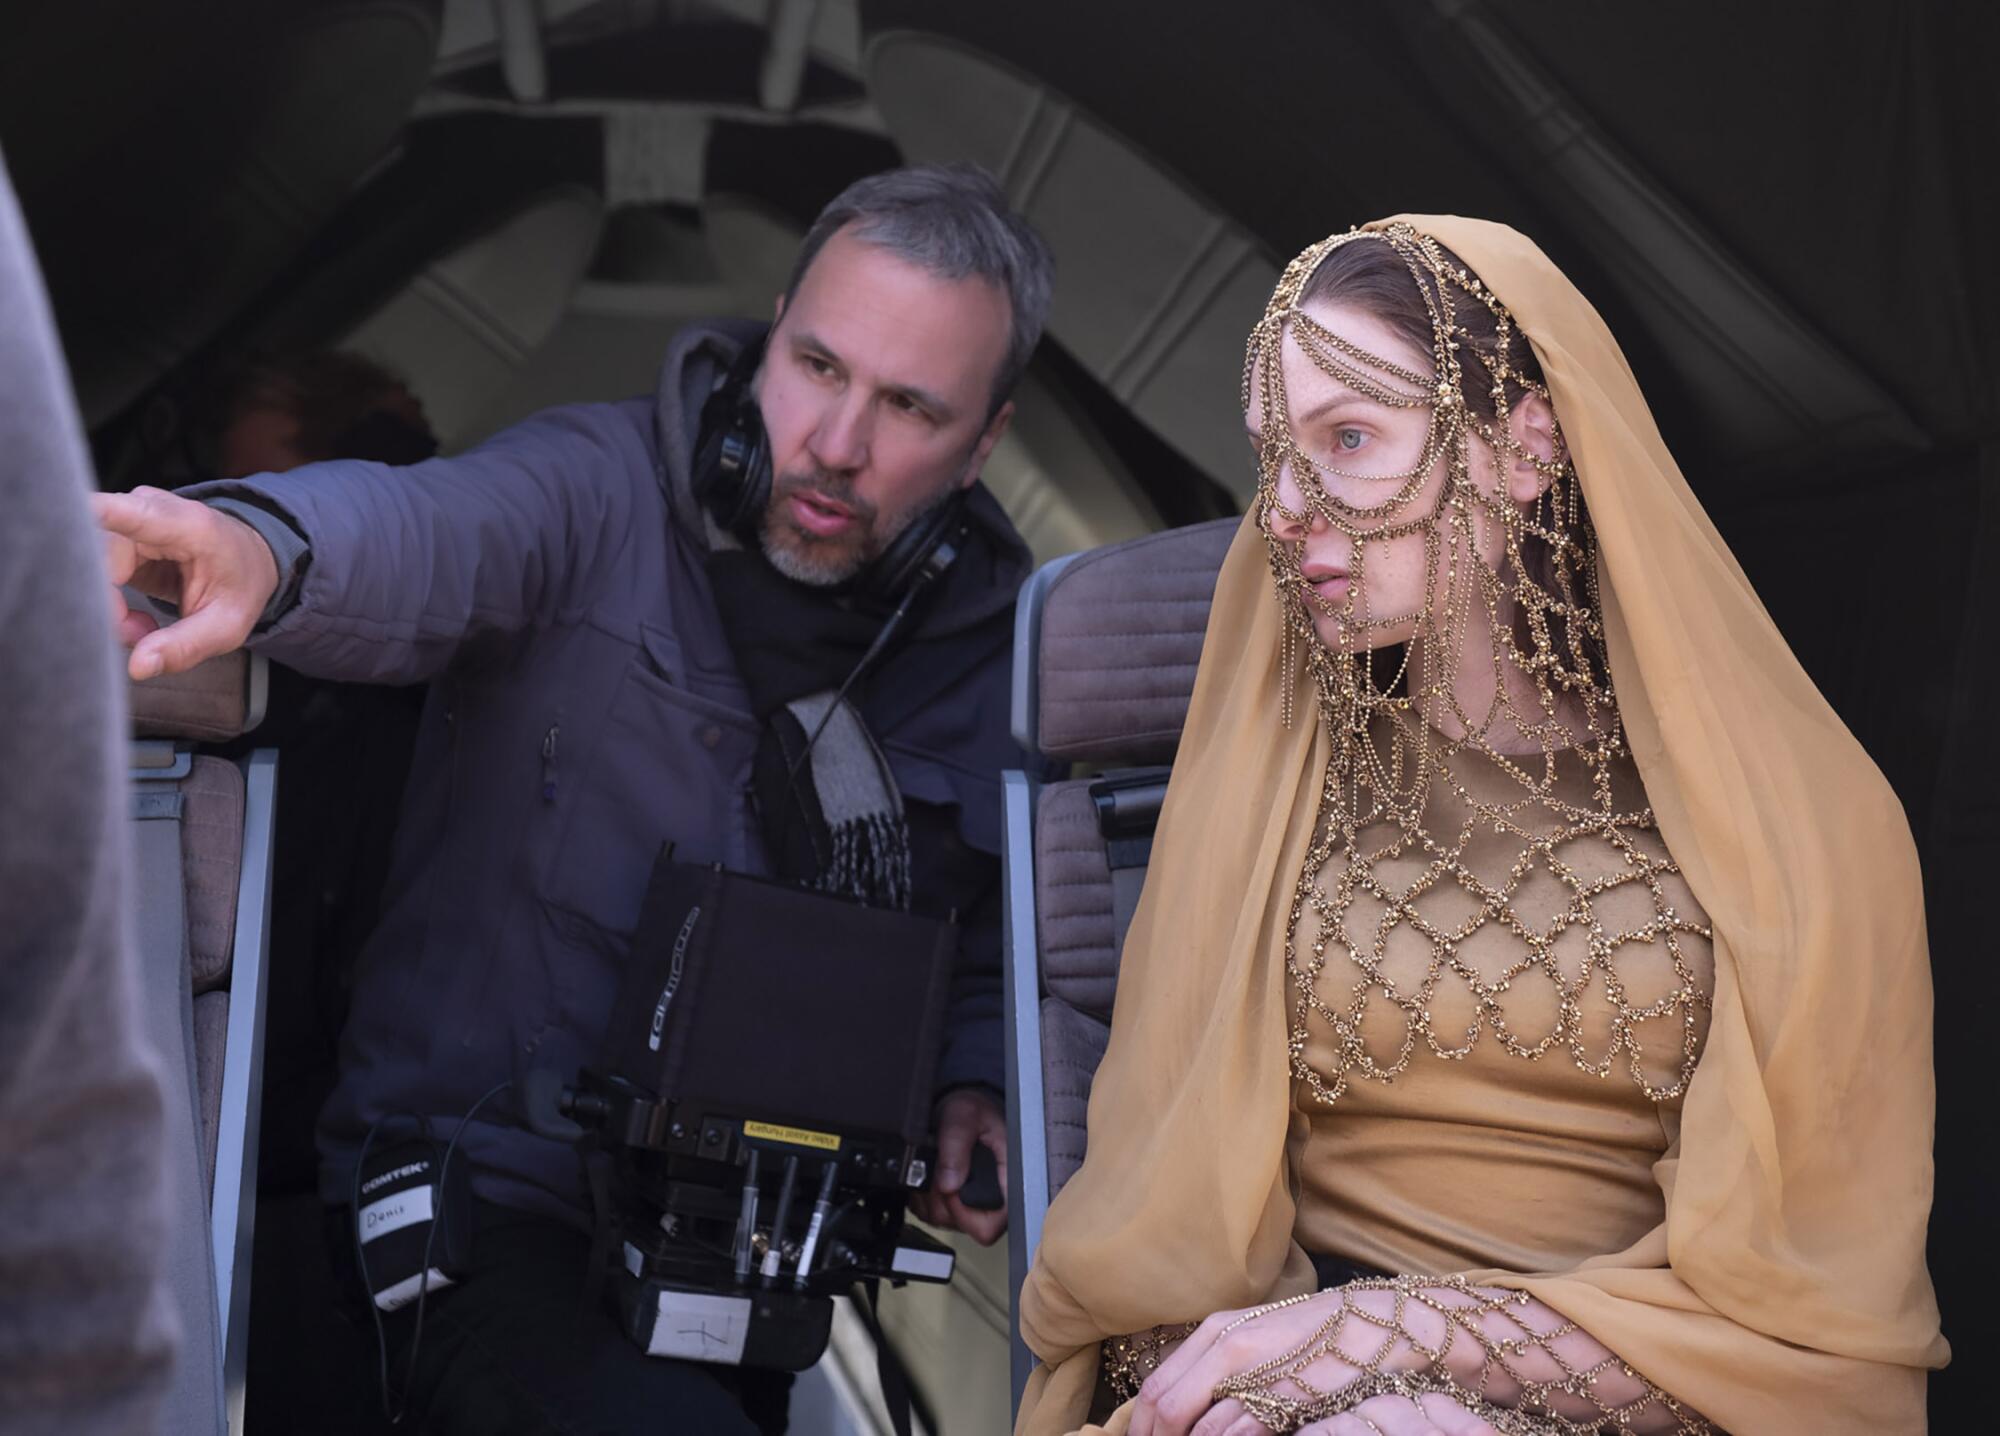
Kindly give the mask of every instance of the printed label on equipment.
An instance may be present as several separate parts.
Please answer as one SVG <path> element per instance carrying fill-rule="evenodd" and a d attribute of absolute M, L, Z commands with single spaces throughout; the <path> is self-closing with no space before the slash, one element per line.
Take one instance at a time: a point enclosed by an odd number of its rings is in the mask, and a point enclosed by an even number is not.
<path fill-rule="evenodd" d="M 649 1031 L 648 1048 L 655 1052 L 660 1051 L 667 1013 L 682 978 L 690 938 L 701 915 L 701 908 L 697 905 L 691 909 L 680 930 L 672 952 L 670 974 L 658 1000 Z"/>
<path fill-rule="evenodd" d="M 647 1349 L 648 1355 L 734 1365 L 742 1361 L 753 1308 L 751 1299 L 668 1290 L 659 1292 L 656 1318 Z"/>
<path fill-rule="evenodd" d="M 405 1189 L 360 1209 L 360 1241 L 364 1244 L 414 1224 L 430 1221 L 433 1214 L 432 1187 L 427 1184 Z"/>
<path fill-rule="evenodd" d="M 839 1151 L 842 1138 L 835 1135 L 792 1127 L 753 1121 L 744 1122 L 743 1133 L 748 1137 L 829 1151 Z"/>
<path fill-rule="evenodd" d="M 952 1253 L 898 1247 L 890 1267 L 894 1273 L 941 1281 L 949 1281 L 953 1272 L 955 1259 Z"/>
<path fill-rule="evenodd" d="M 377 1306 L 385 1311 L 393 1312 L 415 1300 L 422 1294 L 424 1274 L 420 1273 L 409 1277 L 376 1293 L 374 1299 Z M 428 1273 L 428 1290 L 434 1293 L 455 1283 L 437 1268 L 431 1268 Z"/>

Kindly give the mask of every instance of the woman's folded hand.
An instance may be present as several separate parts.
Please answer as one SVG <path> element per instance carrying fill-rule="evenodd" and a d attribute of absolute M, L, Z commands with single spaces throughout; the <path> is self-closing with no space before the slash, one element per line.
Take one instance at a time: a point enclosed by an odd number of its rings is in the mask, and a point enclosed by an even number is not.
<path fill-rule="evenodd" d="M 1442 1315 L 1389 1289 L 1329 1290 L 1259 1308 L 1218 1312 L 1203 1322 L 1142 1384 L 1129 1428 L 1130 1436 L 1251 1436 L 1298 1427 L 1279 1413 L 1314 1403 L 1376 1376 L 1430 1367 L 1450 1338 Z M 1219 1385 L 1245 1377 L 1245 1391 L 1217 1400 Z M 1482 1427 L 1407 1426 L 1410 1431 L 1478 1430 Z M 1350 1428 L 1365 1433 L 1366 1423 Z"/>

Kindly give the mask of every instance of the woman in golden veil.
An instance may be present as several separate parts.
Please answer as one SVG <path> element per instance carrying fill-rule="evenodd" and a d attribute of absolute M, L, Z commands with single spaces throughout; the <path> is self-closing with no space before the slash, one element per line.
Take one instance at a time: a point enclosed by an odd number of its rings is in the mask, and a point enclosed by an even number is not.
<path fill-rule="evenodd" d="M 1947 1356 L 1922 1252 L 1931 1193 L 1930 983 L 1918 870 L 1901 805 L 1794 659 L 1668 455 L 1621 353 L 1595 311 L 1532 243 L 1505 227 L 1453 217 L 1404 216 L 1316 244 L 1289 267 L 1251 339 L 1242 398 L 1262 484 L 1218 581 L 1204 654 L 1143 897 L 1124 950 L 1109 1048 L 1090 1097 L 1088 1159 L 1054 1202 L 1021 1301 L 1023 1335 L 1040 1358 L 1018 1419 L 1021 1436 L 1097 1428 L 1134 1436 L 1508 1432 L 1906 1433 L 1924 1429 L 1924 1372 Z"/>

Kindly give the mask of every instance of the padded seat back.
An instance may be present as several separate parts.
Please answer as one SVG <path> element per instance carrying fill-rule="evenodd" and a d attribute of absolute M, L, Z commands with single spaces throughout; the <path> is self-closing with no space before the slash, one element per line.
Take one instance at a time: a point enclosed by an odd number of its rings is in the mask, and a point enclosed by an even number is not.
<path fill-rule="evenodd" d="M 1086 1146 L 1085 1115 L 1092 1079 L 1107 1045 L 1119 945 L 1106 845 L 1100 834 L 1087 779 L 1056 783 L 1042 790 L 1037 805 L 1034 850 L 1036 933 L 1044 994 L 1041 1004 L 1044 1127 L 1048 1158 L 1048 1195 L 1051 1200 L 1082 1162 Z"/>
<path fill-rule="evenodd" d="M 1131 765 L 1170 765 L 1189 706 L 1215 580 L 1238 523 L 1233 518 L 1155 535 L 1082 554 L 1051 573 L 1034 606 L 1032 727 L 1023 740 L 1042 756 L 1116 774 L 1144 774 Z M 1081 778 L 1046 785 L 1036 798 L 1033 883 L 1040 976 L 1050 1199 L 1081 1163 L 1085 1148 L 1083 1119 L 1092 1077 L 1106 1047 L 1120 950 L 1143 879 L 1150 838 L 1115 844 L 1106 830 L 1100 780 Z M 1165 768 L 1153 780 L 1163 792 Z"/>
<path fill-rule="evenodd" d="M 1152 832 L 1191 697 L 1217 574 L 1240 521 L 1229 519 L 1153 535 L 1056 561 L 1040 569 L 1024 590 L 1017 611 L 1013 723 L 1015 736 L 1032 757 L 1085 769 L 1085 774 L 1042 784 L 1019 772 L 1005 777 L 1008 1035 L 1010 1098 L 1010 1202 L 1016 1236 L 1011 1249 L 1016 1294 L 1033 1254 L 1048 1203 L 1081 1164 L 1087 1148 L 1086 1114 L 1091 1084 L 1108 1042 L 1122 944 L 1142 889 Z M 1015 1396 L 1033 1362 L 1015 1337 Z"/>
<path fill-rule="evenodd" d="M 180 823 L 190 986 L 195 996 L 224 995 L 230 974 L 241 871 L 245 813 L 245 779 L 241 768 L 224 758 L 194 755 L 187 775 L 175 784 L 183 802 Z"/>

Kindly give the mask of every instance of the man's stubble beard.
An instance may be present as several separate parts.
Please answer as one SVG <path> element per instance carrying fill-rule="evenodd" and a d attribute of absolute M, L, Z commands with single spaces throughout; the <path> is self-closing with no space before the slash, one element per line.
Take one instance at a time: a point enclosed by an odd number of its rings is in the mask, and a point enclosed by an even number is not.
<path fill-rule="evenodd" d="M 879 511 L 858 505 L 850 493 L 821 475 L 786 475 L 776 478 L 759 529 L 760 546 L 768 562 L 785 578 L 809 587 L 834 588 L 857 577 L 902 534 L 947 501 L 958 488 L 954 485 L 882 526 Z M 786 509 L 790 496 L 802 490 L 815 490 L 852 508 L 863 527 L 853 540 L 829 541 L 803 531 L 790 521 Z"/>

